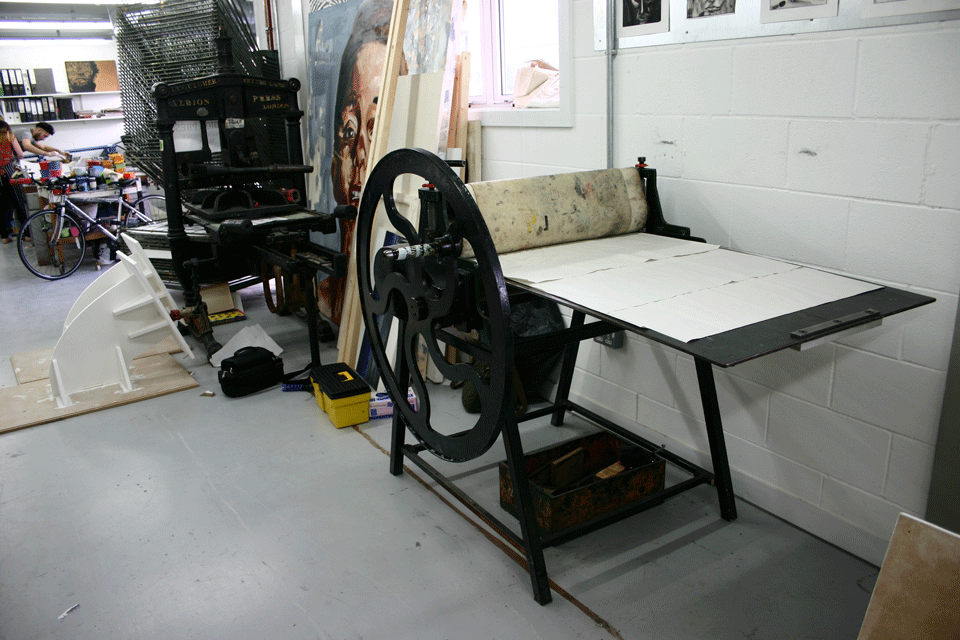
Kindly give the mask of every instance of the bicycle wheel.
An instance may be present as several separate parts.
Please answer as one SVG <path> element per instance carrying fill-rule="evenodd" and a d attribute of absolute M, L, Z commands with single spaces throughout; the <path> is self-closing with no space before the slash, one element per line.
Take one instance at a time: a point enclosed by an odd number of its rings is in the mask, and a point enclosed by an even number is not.
<path fill-rule="evenodd" d="M 122 207 L 123 212 L 120 225 L 121 231 L 157 221 L 167 220 L 165 196 L 157 194 L 150 194 L 142 197 L 132 203 L 127 207 Z"/>
<path fill-rule="evenodd" d="M 44 210 L 30 216 L 22 227 L 18 236 L 18 252 L 22 262 L 34 275 L 49 280 L 57 280 L 71 275 L 79 266 L 85 254 L 86 242 L 82 228 L 75 218 L 61 210 Z M 25 236 L 32 236 L 32 241 L 25 241 Z"/>

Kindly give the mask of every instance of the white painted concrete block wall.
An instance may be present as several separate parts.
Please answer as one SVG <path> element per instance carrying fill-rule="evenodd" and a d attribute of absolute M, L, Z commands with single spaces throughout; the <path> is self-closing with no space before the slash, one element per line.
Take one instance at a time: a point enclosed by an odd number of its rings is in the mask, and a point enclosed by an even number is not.
<path fill-rule="evenodd" d="M 658 169 L 665 214 L 670 222 L 686 225 L 713 243 L 805 263 L 935 296 L 936 304 L 887 320 L 882 327 L 811 351 L 779 353 L 717 374 L 718 389 L 737 494 L 879 565 L 899 511 L 924 512 L 960 280 L 960 23 L 946 23 L 624 50 L 615 59 L 615 155 L 618 166 L 632 165 L 640 154 Z M 574 387 L 579 400 L 611 417 L 624 419 L 653 440 L 661 439 L 706 463 L 708 449 L 692 359 L 633 336 L 621 352 L 585 342 Z M 575 124 L 572 128 L 483 128 L 484 178 L 509 178 L 605 167 L 605 58 L 592 50 L 592 1 L 574 1 Z"/>

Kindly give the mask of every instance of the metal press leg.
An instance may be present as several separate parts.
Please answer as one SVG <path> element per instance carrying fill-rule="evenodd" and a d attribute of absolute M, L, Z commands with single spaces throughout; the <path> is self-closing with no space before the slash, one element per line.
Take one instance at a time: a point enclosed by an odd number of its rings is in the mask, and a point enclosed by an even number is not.
<path fill-rule="evenodd" d="M 711 363 L 699 358 L 695 358 L 696 369 L 705 419 L 713 466 L 714 480 L 717 489 L 722 518 L 729 521 L 736 519 L 737 515 L 730 471 L 712 367 Z"/>
<path fill-rule="evenodd" d="M 299 280 L 301 284 L 301 290 L 305 299 L 308 330 L 308 335 L 311 359 L 311 366 L 319 366 L 321 363 L 319 349 L 318 324 L 318 317 L 316 295 L 316 271 L 310 272 L 306 269 L 302 269 L 299 275 Z"/>
<path fill-rule="evenodd" d="M 556 394 L 555 409 L 551 421 L 552 426 L 559 426 L 563 424 L 566 403 L 568 399 L 579 348 L 579 341 L 573 341 L 565 346 L 563 356 L 560 376 Z M 575 310 L 572 315 L 570 328 L 579 328 L 584 325 L 585 313 Z"/>
<path fill-rule="evenodd" d="M 395 405 L 392 421 L 392 432 L 390 452 L 390 473 L 395 476 L 403 473 L 403 449 L 405 438 L 406 426 L 402 419 L 399 407 Z M 404 352 L 403 341 L 399 340 L 396 354 L 396 378 L 400 388 L 405 391 L 409 387 L 410 373 Z M 405 332 L 405 322 L 399 322 L 398 335 L 402 336 Z M 399 399 L 399 401 L 407 401 L 405 399 Z"/>
<path fill-rule="evenodd" d="M 511 412 L 512 408 L 506 404 L 502 433 L 504 439 L 507 461 L 514 487 L 514 492 L 522 539 L 533 589 L 535 601 L 543 606 L 552 601 L 543 551 L 543 547 L 527 474 L 519 431 L 515 417 Z"/>

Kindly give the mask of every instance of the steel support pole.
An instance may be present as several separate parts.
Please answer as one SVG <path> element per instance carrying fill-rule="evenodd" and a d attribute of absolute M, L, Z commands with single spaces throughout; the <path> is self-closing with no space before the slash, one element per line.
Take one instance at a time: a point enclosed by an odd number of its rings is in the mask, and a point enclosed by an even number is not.
<path fill-rule="evenodd" d="M 699 358 L 695 358 L 696 369 L 713 465 L 714 481 L 718 495 L 722 518 L 729 521 L 736 519 L 737 515 L 731 477 L 714 377 L 711 363 Z"/>

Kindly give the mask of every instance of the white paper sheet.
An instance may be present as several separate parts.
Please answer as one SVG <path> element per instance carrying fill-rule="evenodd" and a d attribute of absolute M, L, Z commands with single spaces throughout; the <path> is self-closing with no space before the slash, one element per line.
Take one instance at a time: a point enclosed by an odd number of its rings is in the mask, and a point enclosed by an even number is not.
<path fill-rule="evenodd" d="M 219 350 L 210 357 L 209 361 L 212 366 L 219 367 L 223 359 L 233 356 L 237 350 L 249 346 L 255 346 L 264 347 L 279 357 L 283 350 L 265 331 L 258 323 L 254 325 L 245 327 L 236 334 Z"/>
<path fill-rule="evenodd" d="M 769 258 L 722 249 L 717 246 L 638 233 L 615 237 L 535 249 L 499 256 L 506 279 L 523 283 L 584 308 L 619 319 L 636 326 L 645 327 L 686 342 L 876 289 L 878 285 Z"/>
<path fill-rule="evenodd" d="M 717 245 L 672 239 L 648 234 L 636 233 L 532 249 L 500 255 L 499 260 L 505 277 L 532 284 L 581 276 L 598 271 L 634 266 L 653 260 L 717 250 Z"/>

